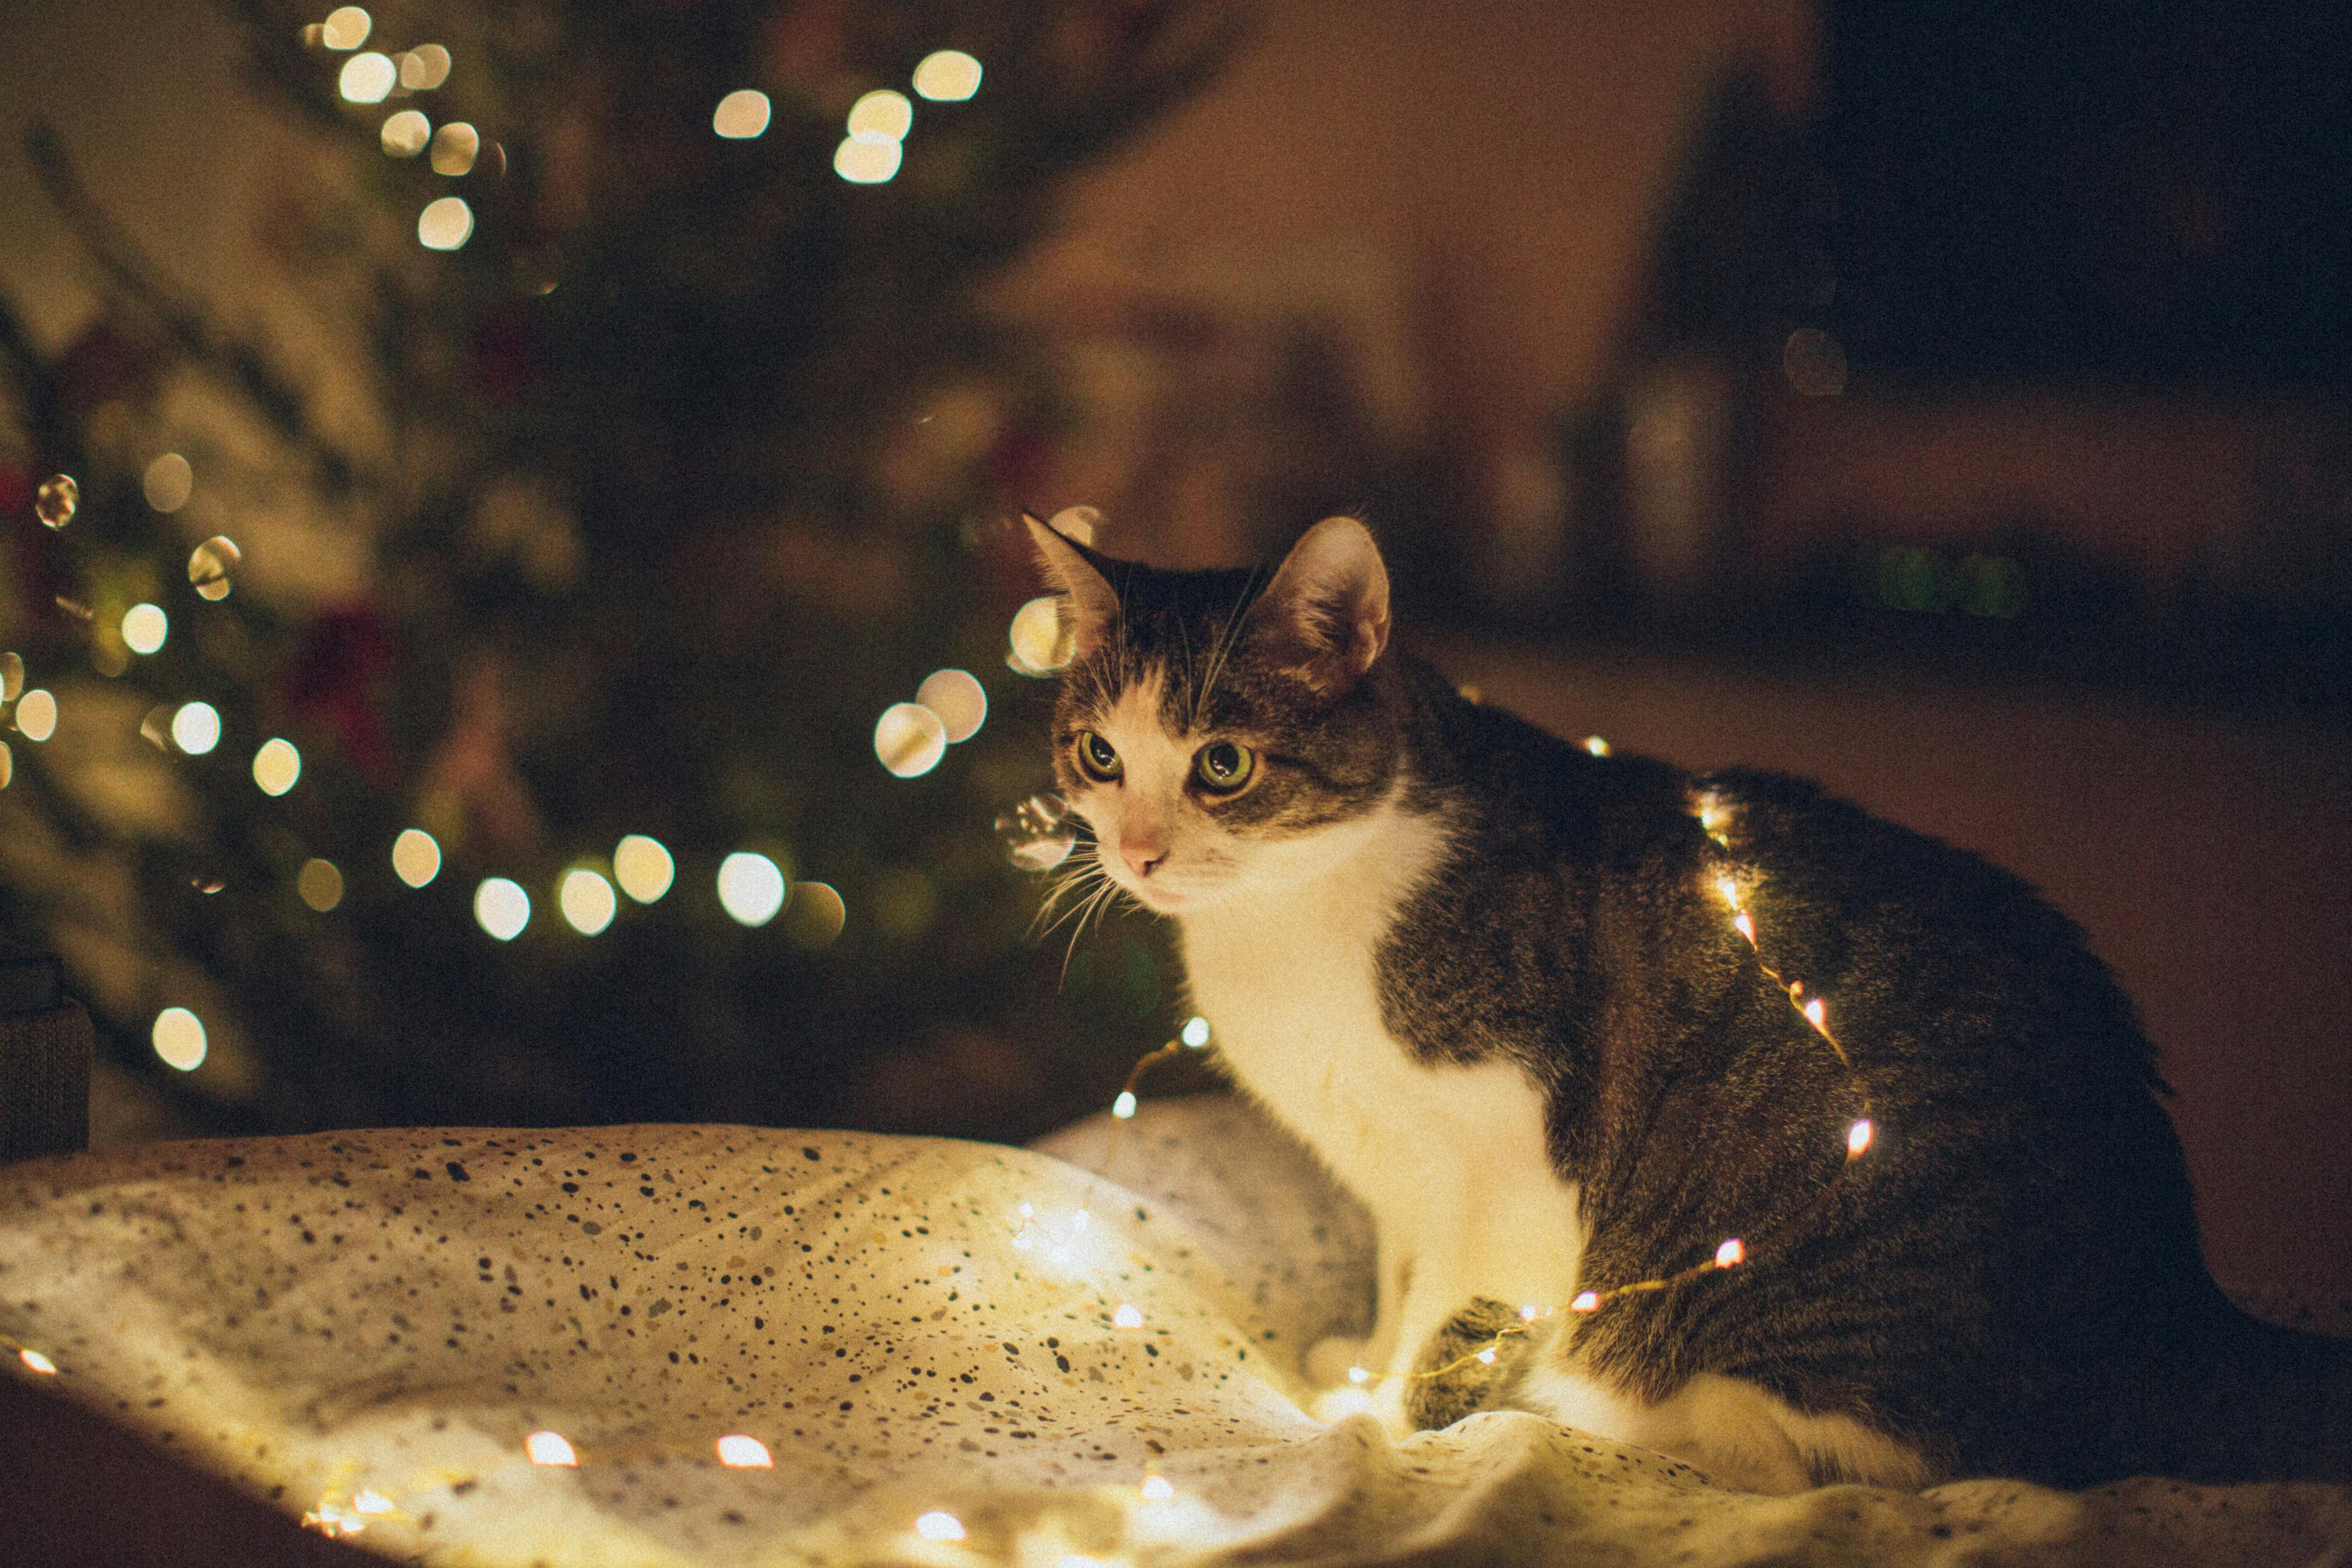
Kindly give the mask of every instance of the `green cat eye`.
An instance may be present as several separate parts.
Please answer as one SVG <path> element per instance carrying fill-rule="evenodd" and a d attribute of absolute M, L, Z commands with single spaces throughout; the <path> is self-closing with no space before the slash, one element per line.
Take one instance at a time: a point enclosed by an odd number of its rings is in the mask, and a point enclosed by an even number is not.
<path fill-rule="evenodd" d="M 1202 747 L 1195 756 L 1194 773 L 1203 786 L 1215 793 L 1229 793 L 1238 790 L 1249 781 L 1255 767 L 1255 755 L 1249 748 L 1230 741 L 1220 741 Z"/>
<path fill-rule="evenodd" d="M 1096 782 L 1107 783 L 1116 781 L 1123 773 L 1123 764 L 1115 748 L 1096 731 L 1082 731 L 1077 739 L 1074 751 L 1081 771 Z"/>

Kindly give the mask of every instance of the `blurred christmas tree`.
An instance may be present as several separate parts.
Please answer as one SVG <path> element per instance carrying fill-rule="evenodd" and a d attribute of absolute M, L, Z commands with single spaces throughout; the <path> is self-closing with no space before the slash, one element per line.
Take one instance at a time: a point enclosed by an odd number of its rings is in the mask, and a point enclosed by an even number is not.
<path fill-rule="evenodd" d="M 322 19 L 241 0 L 261 89 L 308 124 L 325 154 L 276 240 L 321 303 L 361 325 L 373 425 L 356 438 L 265 347 L 208 321 L 82 190 L 67 148 L 37 131 L 32 155 L 118 298 L 101 323 L 49 357 L 0 309 L 0 500 L 26 678 L 8 689 L 14 784 L 0 795 L 0 875 L 9 919 L 59 949 L 122 1066 L 151 1078 L 198 1130 L 663 1119 L 866 1123 L 1017 1134 L 1098 1104 L 1165 1007 L 1155 952 L 1132 931 L 1090 944 L 1056 999 L 1061 952 L 1024 942 L 1037 895 L 988 832 L 997 809 L 1043 785 L 1042 690 L 1005 667 L 1007 620 L 1035 586 L 1006 514 L 1055 410 L 1036 364 L 971 304 L 972 286 L 1043 226 L 1056 182 L 1199 81 L 1225 49 L 1234 13 L 1197 0 L 549 0 L 549 4 L 346 7 Z M 362 588 L 323 605 L 279 594 L 240 522 L 289 515 L 363 542 Z M 926 712 L 877 742 L 877 719 L 935 670 L 961 668 L 926 691 L 952 734 L 982 688 L 998 715 L 950 749 Z"/>

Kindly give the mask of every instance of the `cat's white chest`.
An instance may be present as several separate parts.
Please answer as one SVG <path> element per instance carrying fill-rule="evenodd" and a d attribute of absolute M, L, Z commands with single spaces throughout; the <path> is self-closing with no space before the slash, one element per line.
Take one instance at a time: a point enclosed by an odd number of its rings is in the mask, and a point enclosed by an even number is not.
<path fill-rule="evenodd" d="M 1183 951 L 1193 999 L 1211 1023 L 1221 1054 L 1245 1089 L 1306 1142 L 1371 1211 L 1384 1245 L 1414 1258 L 1425 1283 L 1460 1292 L 1455 1306 L 1480 1293 L 1516 1302 L 1565 1300 L 1573 1290 L 1580 1238 L 1575 1188 L 1559 1178 L 1546 1152 L 1542 1096 L 1519 1068 L 1498 1061 L 1464 1068 L 1417 1064 L 1383 1025 L 1377 995 L 1375 952 L 1398 904 L 1444 851 L 1442 826 L 1395 813 L 1367 828 L 1352 855 L 1276 907 L 1209 911 L 1183 921 Z"/>

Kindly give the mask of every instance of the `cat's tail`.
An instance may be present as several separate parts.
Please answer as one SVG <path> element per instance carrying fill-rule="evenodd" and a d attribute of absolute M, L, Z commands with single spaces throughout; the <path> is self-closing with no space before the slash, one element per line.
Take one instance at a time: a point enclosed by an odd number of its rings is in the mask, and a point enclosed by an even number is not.
<path fill-rule="evenodd" d="M 2144 1469 L 2210 1484 L 2278 1479 L 2352 1482 L 2352 1342 L 2272 1325 L 2218 1302 L 2179 1388 L 2147 1390 L 2150 1427 L 2161 1436 Z"/>

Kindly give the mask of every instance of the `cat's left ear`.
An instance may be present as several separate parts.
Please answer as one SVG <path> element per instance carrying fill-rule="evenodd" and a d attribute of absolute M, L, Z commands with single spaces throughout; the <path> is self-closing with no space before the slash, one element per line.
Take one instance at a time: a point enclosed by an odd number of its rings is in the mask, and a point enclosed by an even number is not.
<path fill-rule="evenodd" d="M 1251 612 L 1261 631 L 1292 646 L 1296 671 L 1319 690 L 1334 695 L 1348 689 L 1370 668 L 1385 647 L 1390 633 L 1390 585 L 1385 567 L 1370 532 L 1356 519 L 1337 515 L 1317 523 L 1295 544 Z"/>
<path fill-rule="evenodd" d="M 1084 548 L 1025 510 L 1022 515 L 1049 584 L 1064 595 L 1064 613 L 1073 638 L 1073 658 L 1083 658 L 1102 645 L 1120 614 L 1117 593 Z"/>

